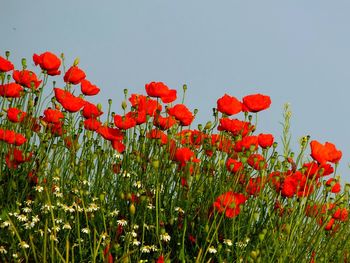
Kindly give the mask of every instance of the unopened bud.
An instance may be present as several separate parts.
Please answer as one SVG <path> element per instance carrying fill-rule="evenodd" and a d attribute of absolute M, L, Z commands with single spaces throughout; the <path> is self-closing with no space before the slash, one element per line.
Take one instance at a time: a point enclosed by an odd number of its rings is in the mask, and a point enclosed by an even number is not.
<path fill-rule="evenodd" d="M 206 130 L 211 128 L 212 124 L 212 122 L 208 121 L 205 126 L 204 129 L 206 129 Z"/>
<path fill-rule="evenodd" d="M 24 58 L 23 57 L 21 61 L 23 69 L 26 69 L 27 67 L 26 59 Z"/>
<path fill-rule="evenodd" d="M 185 93 L 187 89 L 187 85 L 185 83 L 183 86 L 183 90 Z"/>
<path fill-rule="evenodd" d="M 136 208 L 134 204 L 132 203 L 129 208 L 129 211 L 131 215 L 134 215 L 136 211 Z"/>
<path fill-rule="evenodd" d="M 74 63 L 73 61 L 73 66 L 77 66 L 79 64 L 80 60 L 79 58 L 75 58 Z"/>
<path fill-rule="evenodd" d="M 10 51 L 6 51 L 5 53 L 6 59 L 8 59 L 10 55 Z"/>
<path fill-rule="evenodd" d="M 123 110 L 125 110 L 127 107 L 127 102 L 124 100 L 121 105 Z"/>

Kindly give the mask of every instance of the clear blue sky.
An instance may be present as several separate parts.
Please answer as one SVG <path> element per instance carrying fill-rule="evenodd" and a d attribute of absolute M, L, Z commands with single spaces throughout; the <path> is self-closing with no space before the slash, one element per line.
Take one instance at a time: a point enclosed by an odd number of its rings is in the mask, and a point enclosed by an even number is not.
<path fill-rule="evenodd" d="M 329 1 L 319 0 L 297 1 L 242 1 L 204 1 L 177 0 L 173 1 L 160 0 L 134 1 L 87 1 L 9 0 L 1 2 L 0 19 L 1 31 L 0 52 L 12 51 L 12 59 L 18 67 L 23 56 L 30 60 L 33 53 L 52 51 L 58 54 L 64 51 L 68 63 L 72 63 L 75 57 L 80 57 L 80 67 L 86 71 L 89 79 L 103 90 L 93 102 L 107 103 L 108 98 L 113 98 L 116 113 L 123 98 L 123 89 L 128 88 L 131 93 L 144 92 L 144 84 L 153 81 L 163 81 L 171 88 L 180 89 L 185 82 L 188 86 L 187 105 L 192 109 L 199 108 L 197 122 L 204 123 L 211 118 L 212 108 L 216 106 L 216 100 L 226 93 L 240 98 L 251 93 L 262 93 L 272 96 L 272 107 L 259 115 L 258 132 L 272 132 L 278 141 L 282 130 L 281 126 L 283 103 L 291 103 L 293 113 L 292 122 L 292 140 L 295 151 L 299 137 L 308 134 L 321 142 L 330 141 L 343 151 L 343 158 L 338 170 L 344 180 L 350 181 L 350 172 L 348 166 L 350 158 L 349 119 L 350 71 L 350 0 Z"/>

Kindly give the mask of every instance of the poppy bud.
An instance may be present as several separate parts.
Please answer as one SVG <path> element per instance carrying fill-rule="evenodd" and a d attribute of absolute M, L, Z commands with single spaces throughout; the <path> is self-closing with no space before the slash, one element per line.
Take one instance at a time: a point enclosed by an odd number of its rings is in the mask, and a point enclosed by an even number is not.
<path fill-rule="evenodd" d="M 5 53 L 6 59 L 8 59 L 10 55 L 10 51 L 6 51 Z"/>
<path fill-rule="evenodd" d="M 123 91 L 125 96 L 127 96 L 128 93 L 128 89 L 124 89 Z"/>
<path fill-rule="evenodd" d="M 134 215 L 136 211 L 136 208 L 134 204 L 132 203 L 129 208 L 129 211 L 131 215 Z"/>
<path fill-rule="evenodd" d="M 73 66 L 77 66 L 79 64 L 80 60 L 79 58 L 76 58 L 73 63 Z"/>
<path fill-rule="evenodd" d="M 26 69 L 27 67 L 26 59 L 24 58 L 23 57 L 21 61 L 23 69 Z"/>
<path fill-rule="evenodd" d="M 205 126 L 204 129 L 206 129 L 206 130 L 211 128 L 212 124 L 212 122 L 208 121 Z"/>
<path fill-rule="evenodd" d="M 127 102 L 124 100 L 121 105 L 123 110 L 125 110 L 127 107 Z"/>
<path fill-rule="evenodd" d="M 183 90 L 185 93 L 187 89 L 187 85 L 185 83 L 183 86 Z"/>

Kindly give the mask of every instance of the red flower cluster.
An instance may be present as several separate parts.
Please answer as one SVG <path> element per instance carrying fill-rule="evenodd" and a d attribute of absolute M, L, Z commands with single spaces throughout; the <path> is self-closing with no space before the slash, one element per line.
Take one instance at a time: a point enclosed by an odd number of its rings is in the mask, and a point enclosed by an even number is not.
<path fill-rule="evenodd" d="M 311 157 L 316 161 L 321 164 L 325 164 L 326 162 L 337 163 L 338 163 L 342 156 L 342 152 L 336 149 L 335 145 L 331 143 L 327 142 L 323 145 L 317 141 L 313 140 L 315 141 L 311 141 L 310 145 L 311 147 Z"/>
<path fill-rule="evenodd" d="M 14 144 L 12 145 L 20 146 L 26 142 L 27 141 L 25 137 L 23 135 L 12 130 L 2 129 L 0 127 L 0 141 L 3 141 L 9 144 Z"/>
<path fill-rule="evenodd" d="M 59 58 L 54 54 L 50 52 L 44 52 L 44 53 L 40 55 L 34 54 L 33 56 L 33 60 L 35 64 L 35 65 L 39 65 L 41 68 L 41 69 L 46 71 L 48 75 L 55 76 L 53 75 L 58 75 L 61 73 L 59 69 L 61 64 L 61 62 Z"/>
<path fill-rule="evenodd" d="M 146 93 L 147 91 L 148 96 L 153 97 L 161 98 L 162 102 L 165 103 L 170 103 L 177 99 L 177 94 L 176 90 L 172 90 L 167 87 L 163 82 L 152 82 L 150 83 L 145 85 Z"/>
<path fill-rule="evenodd" d="M 231 191 L 229 191 L 217 197 L 217 198 L 213 204 L 213 206 L 219 213 L 223 213 L 224 212 L 226 217 L 231 218 L 235 217 L 236 216 L 240 213 L 240 205 L 244 204 L 246 202 L 247 198 L 247 197 L 240 193 L 236 193 Z"/>

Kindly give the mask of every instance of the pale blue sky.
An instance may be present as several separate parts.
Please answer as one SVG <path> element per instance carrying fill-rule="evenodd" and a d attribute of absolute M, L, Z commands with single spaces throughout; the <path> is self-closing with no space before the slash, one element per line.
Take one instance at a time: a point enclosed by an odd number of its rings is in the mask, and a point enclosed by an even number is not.
<path fill-rule="evenodd" d="M 49 50 L 59 54 L 64 51 L 68 63 L 72 63 L 75 57 L 80 57 L 80 67 L 86 71 L 89 80 L 97 84 L 103 91 L 92 101 L 106 103 L 109 98 L 113 98 L 116 112 L 123 98 L 123 89 L 128 88 L 131 93 L 144 92 L 144 84 L 153 81 L 163 81 L 171 88 L 180 89 L 185 82 L 188 86 L 186 104 L 192 109 L 199 108 L 197 122 L 204 123 L 211 118 L 212 110 L 218 98 L 227 93 L 240 99 L 244 96 L 253 93 L 262 93 L 272 96 L 272 107 L 259 115 L 258 132 L 272 132 L 278 141 L 282 130 L 281 126 L 283 103 L 290 102 L 293 110 L 292 125 L 292 140 L 295 151 L 299 136 L 308 134 L 321 142 L 330 141 L 343 151 L 343 158 L 338 171 L 346 181 L 350 181 L 350 175 L 348 165 L 350 158 L 349 120 L 350 54 L 350 1 L 345 0 L 329 1 L 318 0 L 298 1 L 246 1 L 192 1 L 188 0 L 106 1 L 67 0 L 53 1 L 2 0 L 0 14 L 1 35 L 0 52 L 12 51 L 12 59 L 19 67 L 22 56 L 31 60 L 32 54 Z"/>

